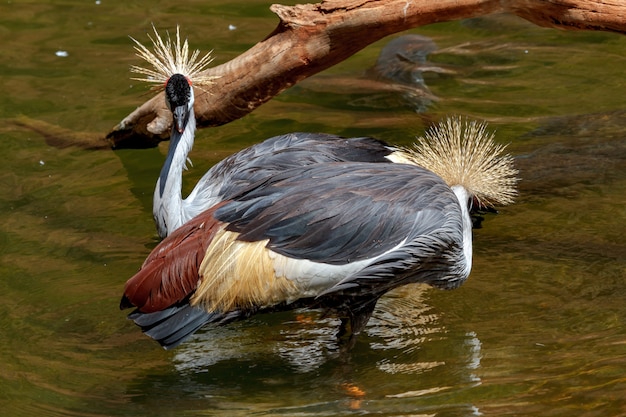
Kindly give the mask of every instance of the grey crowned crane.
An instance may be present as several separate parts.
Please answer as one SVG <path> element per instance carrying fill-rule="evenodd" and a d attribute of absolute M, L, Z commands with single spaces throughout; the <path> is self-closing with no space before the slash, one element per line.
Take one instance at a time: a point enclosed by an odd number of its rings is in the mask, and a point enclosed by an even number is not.
<path fill-rule="evenodd" d="M 380 297 L 395 287 L 418 282 L 445 289 L 456 288 L 468 278 L 472 262 L 472 221 L 469 212 L 475 204 L 484 207 L 510 203 L 515 193 L 516 173 L 509 155 L 501 155 L 502 147 L 495 144 L 482 125 L 462 122 L 459 118 L 449 120 L 428 133 L 416 149 L 395 151 L 404 163 L 340 162 L 322 162 L 284 170 L 255 183 L 226 192 L 221 201 L 184 224 L 161 242 L 148 257 L 140 270 L 126 284 L 120 308 L 136 308 L 128 317 L 165 348 L 174 348 L 206 323 L 223 324 L 259 313 L 302 308 L 314 308 L 335 314 L 342 319 L 341 333 L 348 331 L 352 339 L 363 329 Z"/>
<path fill-rule="evenodd" d="M 333 135 L 317 133 L 292 133 L 271 138 L 234 154 L 215 165 L 206 172 L 186 198 L 182 198 L 182 174 L 194 143 L 196 124 L 194 110 L 194 86 L 202 89 L 209 88 L 215 78 L 203 75 L 203 71 L 212 60 L 209 53 L 200 59 L 198 50 L 189 55 L 188 41 L 181 42 L 180 32 L 177 27 L 175 42 L 169 36 L 164 40 L 153 27 L 155 36 L 152 40 L 154 53 L 134 39 L 137 54 L 154 68 L 131 67 L 132 71 L 146 77 L 134 80 L 156 83 L 155 89 L 165 89 L 166 104 L 172 112 L 173 122 L 168 153 L 156 184 L 153 200 L 153 214 L 159 237 L 164 238 L 185 223 L 207 209 L 222 201 L 225 194 L 291 168 L 323 162 L 354 161 L 392 163 L 396 150 L 381 141 L 369 137 L 353 138 L 343 138 Z"/>

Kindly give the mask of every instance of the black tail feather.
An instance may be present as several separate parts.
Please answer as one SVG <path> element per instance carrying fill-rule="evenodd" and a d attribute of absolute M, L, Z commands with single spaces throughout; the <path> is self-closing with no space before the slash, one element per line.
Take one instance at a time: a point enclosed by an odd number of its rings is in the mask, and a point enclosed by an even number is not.
<path fill-rule="evenodd" d="M 187 339 L 194 333 L 203 326 L 210 323 L 224 324 L 237 319 L 239 316 L 238 312 L 233 312 L 226 314 L 207 312 L 201 308 L 192 306 L 188 304 L 181 304 L 161 311 L 150 313 L 143 313 L 137 309 L 127 317 L 140 327 L 144 333 L 155 340 L 165 349 L 171 349 L 176 347 Z"/>
<path fill-rule="evenodd" d="M 265 313 L 303 308 L 319 308 L 325 311 L 325 314 L 338 314 L 342 319 L 343 325 L 339 332 L 338 337 L 347 335 L 351 341 L 362 331 L 369 319 L 375 307 L 378 298 L 370 295 L 363 296 L 361 295 L 337 298 L 336 294 L 331 294 L 318 299 L 310 298 L 297 300 L 292 303 L 281 303 L 271 307 L 260 309 L 236 310 L 224 313 L 218 312 L 208 312 L 197 306 L 191 306 L 187 300 L 163 310 L 150 313 L 144 313 L 137 309 L 128 315 L 129 319 L 139 326 L 144 333 L 159 343 L 165 349 L 173 349 L 185 341 L 199 329 L 208 324 L 219 326 L 243 319 L 258 313 Z"/>

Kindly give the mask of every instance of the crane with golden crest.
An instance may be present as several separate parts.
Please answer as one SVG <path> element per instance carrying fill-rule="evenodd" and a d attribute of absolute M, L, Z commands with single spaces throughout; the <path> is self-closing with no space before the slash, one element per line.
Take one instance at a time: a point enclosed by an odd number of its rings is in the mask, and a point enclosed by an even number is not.
<path fill-rule="evenodd" d="M 202 77 L 202 70 L 209 61 L 208 55 L 197 61 L 197 52 L 188 57 L 187 41 L 181 46 L 178 30 L 174 46 L 169 39 L 164 43 L 155 31 L 156 56 L 140 45 L 138 51 L 156 70 L 133 68 L 165 86 L 165 97 L 174 119 L 168 154 L 155 188 L 154 215 L 163 241 L 153 250 L 137 273 L 127 281 L 119 308 L 135 308 L 129 316 L 144 332 L 166 348 L 174 348 L 204 325 L 221 325 L 260 313 L 306 308 L 318 309 L 341 318 L 340 334 L 352 341 L 366 325 L 379 299 L 392 288 L 412 283 L 424 283 L 442 289 L 455 289 L 468 278 L 472 264 L 472 210 L 510 204 L 516 194 L 517 173 L 512 159 L 487 131 L 484 124 L 452 117 L 431 128 L 412 148 L 395 147 L 373 138 L 343 138 L 323 134 L 295 133 L 274 137 L 234 154 L 210 169 L 184 201 L 181 194 L 182 172 L 195 135 L 194 86 L 210 88 L 211 80 Z"/>

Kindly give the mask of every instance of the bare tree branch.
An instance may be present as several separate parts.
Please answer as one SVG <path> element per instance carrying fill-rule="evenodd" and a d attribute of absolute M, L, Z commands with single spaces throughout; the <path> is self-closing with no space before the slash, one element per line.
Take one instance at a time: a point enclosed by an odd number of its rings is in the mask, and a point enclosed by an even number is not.
<path fill-rule="evenodd" d="M 195 109 L 199 127 L 216 126 L 241 118 L 289 87 L 306 78 L 339 63 L 370 44 L 388 35 L 428 24 L 507 12 L 517 15 L 538 25 L 573 30 L 598 30 L 626 33 L 626 2 L 620 0 L 350 0 L 327 0 L 320 3 L 289 6 L 274 4 L 270 8 L 280 19 L 278 26 L 268 37 L 231 61 L 207 70 L 207 75 L 219 76 L 209 94 L 197 89 Z M 172 115 L 166 110 L 162 92 L 146 102 L 121 121 L 107 136 L 112 147 L 152 147 L 169 136 Z"/>

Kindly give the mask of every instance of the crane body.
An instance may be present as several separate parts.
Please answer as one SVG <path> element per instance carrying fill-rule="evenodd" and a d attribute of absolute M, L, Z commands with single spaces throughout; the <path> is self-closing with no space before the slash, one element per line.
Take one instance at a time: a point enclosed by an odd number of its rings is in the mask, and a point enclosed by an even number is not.
<path fill-rule="evenodd" d="M 221 325 L 259 313 L 304 308 L 319 309 L 342 319 L 339 335 L 348 334 L 351 341 L 364 328 L 380 297 L 394 288 L 411 283 L 422 283 L 443 289 L 458 288 L 469 276 L 472 264 L 472 209 L 512 203 L 517 181 L 512 156 L 502 154 L 504 147 L 495 143 L 482 124 L 451 117 L 431 129 L 413 148 L 398 148 L 372 138 L 342 138 L 327 134 L 294 133 L 271 138 L 230 156 L 209 170 L 186 199 L 182 198 L 182 171 L 194 141 L 195 127 L 193 77 L 176 72 L 165 79 L 166 102 L 173 115 L 172 141 L 154 193 L 154 217 L 163 240 L 149 255 L 139 271 L 126 284 L 119 308 L 135 308 L 128 317 L 165 348 L 174 348 L 206 324 Z"/>

